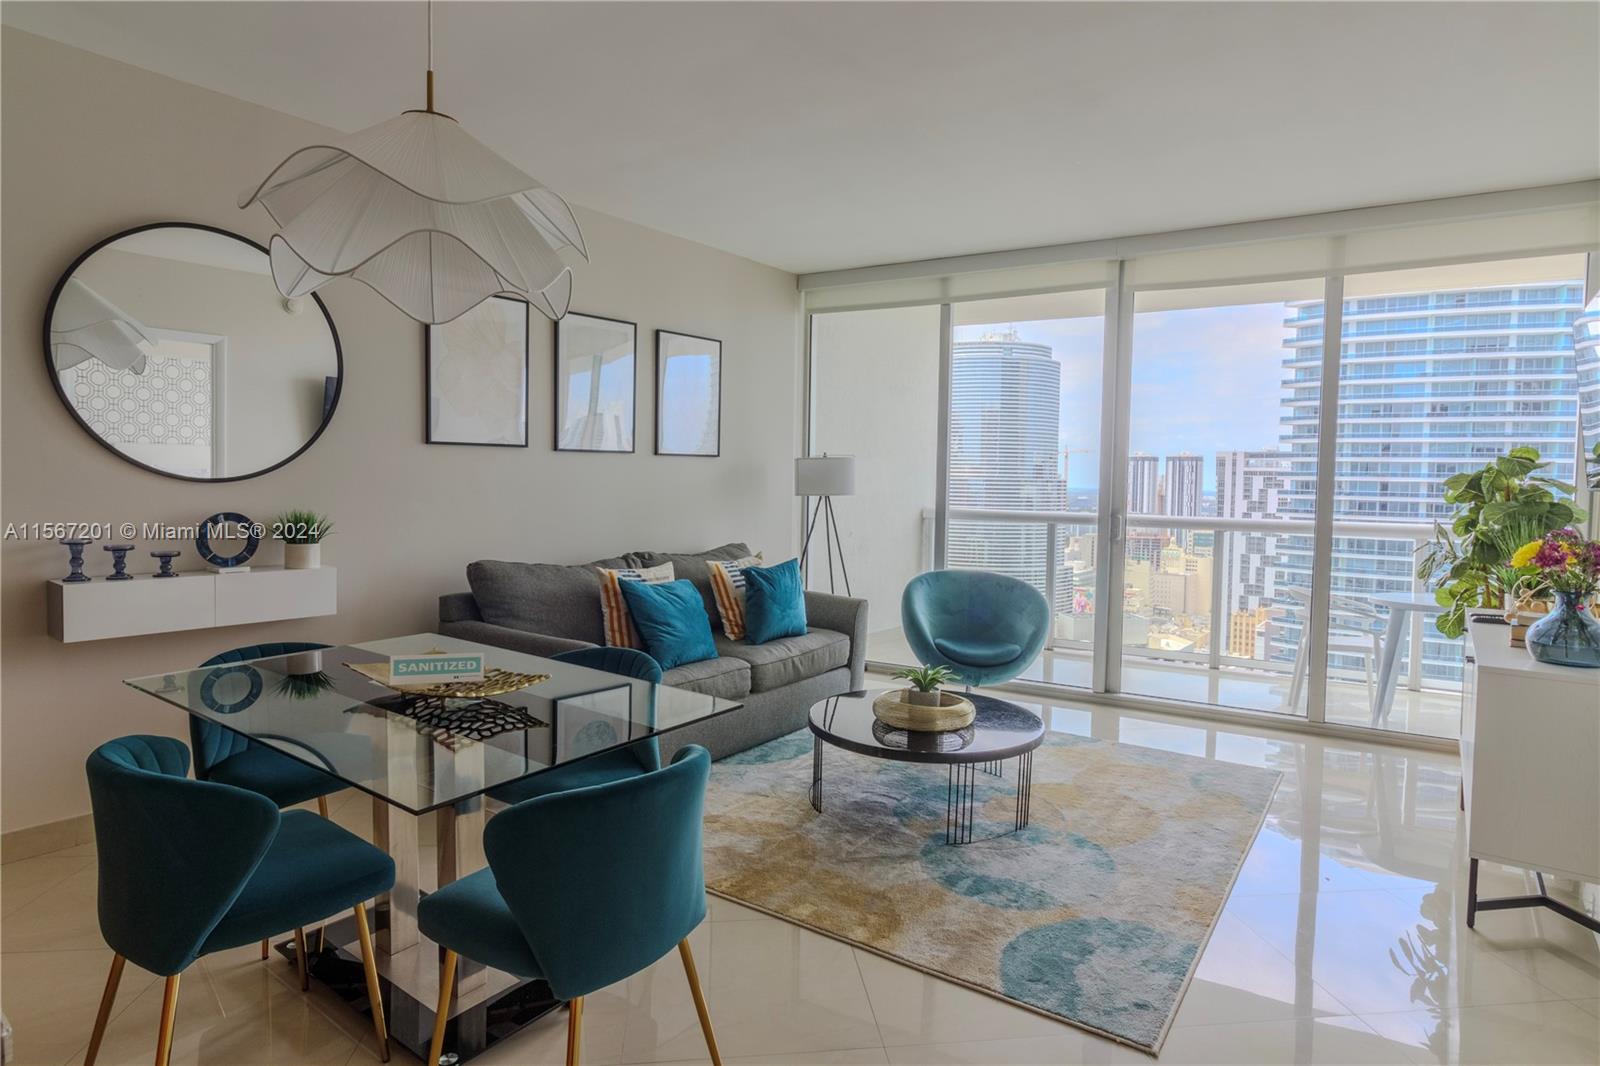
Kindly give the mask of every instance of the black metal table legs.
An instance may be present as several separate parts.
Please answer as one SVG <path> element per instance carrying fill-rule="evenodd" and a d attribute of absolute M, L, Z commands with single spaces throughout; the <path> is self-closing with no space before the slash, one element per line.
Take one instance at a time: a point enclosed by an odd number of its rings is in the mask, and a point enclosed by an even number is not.
<path fill-rule="evenodd" d="M 1545 907 L 1595 933 L 1600 933 L 1600 920 L 1590 916 L 1548 895 L 1542 873 L 1534 871 L 1539 890 L 1537 894 L 1494 898 L 1480 900 L 1477 895 L 1479 860 L 1472 857 L 1469 861 L 1469 872 L 1466 925 L 1473 929 L 1478 910 L 1486 911 L 1535 907 Z"/>
<path fill-rule="evenodd" d="M 976 773 L 980 771 L 990 776 L 1003 777 L 1003 760 L 981 763 L 950 763 L 947 793 L 946 842 L 954 846 L 972 842 L 975 817 Z M 1028 751 L 1017 757 L 1017 790 L 1014 827 L 1018 832 L 1028 825 L 1030 816 L 1033 752 Z M 823 809 L 821 796 L 823 756 L 823 741 L 814 736 L 810 804 L 819 814 Z"/>
<path fill-rule="evenodd" d="M 1033 751 L 1027 751 L 1018 757 L 1018 779 L 1015 827 L 1018 832 L 1026 827 L 1029 823 L 1031 808 L 1031 792 Z"/>
<path fill-rule="evenodd" d="M 818 813 L 822 812 L 821 793 L 821 785 L 823 750 L 823 743 L 820 738 L 814 736 L 813 768 L 810 795 L 811 806 Z"/>

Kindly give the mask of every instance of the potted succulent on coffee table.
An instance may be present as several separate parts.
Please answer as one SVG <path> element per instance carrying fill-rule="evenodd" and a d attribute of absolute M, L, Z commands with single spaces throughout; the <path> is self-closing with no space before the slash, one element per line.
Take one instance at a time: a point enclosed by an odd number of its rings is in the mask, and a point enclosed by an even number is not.
<path fill-rule="evenodd" d="M 905 701 L 915 705 L 938 707 L 942 701 L 941 685 L 954 681 L 957 677 L 953 670 L 944 666 L 921 666 L 898 670 L 891 676 L 897 680 L 906 680 L 912 687 L 905 692 Z"/>
<path fill-rule="evenodd" d="M 940 686 L 956 680 L 957 676 L 950 668 L 942 666 L 924 666 L 899 670 L 893 675 L 896 679 L 909 681 L 911 688 L 886 691 L 874 699 L 873 714 L 881 723 L 892 728 L 923 732 L 940 732 L 964 728 L 972 723 L 976 710 L 972 702 L 957 694 L 942 691 Z"/>

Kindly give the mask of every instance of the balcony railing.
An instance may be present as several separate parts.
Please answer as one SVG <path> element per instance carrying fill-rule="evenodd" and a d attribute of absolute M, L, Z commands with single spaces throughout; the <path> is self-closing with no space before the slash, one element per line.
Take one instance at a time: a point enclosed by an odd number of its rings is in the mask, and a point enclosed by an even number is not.
<path fill-rule="evenodd" d="M 1308 519 L 1266 519 L 1138 514 L 1127 517 L 1127 531 L 1183 531 L 1214 536 L 1207 620 L 1209 637 L 1205 651 L 1124 645 L 1122 655 L 1133 658 L 1195 664 L 1211 670 L 1244 669 L 1285 675 L 1293 671 L 1293 660 L 1236 656 L 1228 653 L 1229 613 L 1225 599 L 1227 576 L 1225 542 L 1229 536 L 1254 534 L 1310 540 L 1317 523 Z M 1093 512 L 1021 511 L 952 507 L 947 514 L 951 523 L 1017 524 L 1044 528 L 1042 590 L 1051 606 L 1059 602 L 1066 536 L 1095 532 L 1099 517 Z M 1434 527 L 1428 522 L 1377 521 L 1341 518 L 1334 520 L 1332 532 L 1338 538 L 1406 542 L 1406 550 L 1390 553 L 1406 560 L 1405 572 L 1396 575 L 1366 570 L 1352 576 L 1405 584 L 1405 591 L 1422 591 L 1422 585 L 1411 576 L 1410 554 L 1433 537 Z M 1406 687 L 1419 690 L 1424 679 L 1424 657 L 1411 650 L 1424 648 L 1425 615 L 1415 611 L 1410 613 L 1410 639 L 1406 647 Z M 1296 608 L 1289 607 L 1265 642 L 1270 653 L 1276 635 L 1280 647 L 1305 624 L 1305 617 L 1293 617 Z M 1047 649 L 1057 651 L 1091 651 L 1092 642 L 1061 637 L 1053 623 Z M 933 509 L 924 510 L 923 569 L 933 568 Z M 1268 568 L 1298 572 L 1306 567 L 1275 565 L 1275 558 L 1296 554 L 1293 545 L 1281 545 L 1262 562 Z M 1360 672 L 1329 669 L 1348 680 Z M 1106 549 L 1098 548 L 1094 565 L 1101 566 Z M 1360 593 L 1335 590 L 1339 595 L 1360 597 Z M 1126 536 L 1115 550 L 1127 551 Z"/>

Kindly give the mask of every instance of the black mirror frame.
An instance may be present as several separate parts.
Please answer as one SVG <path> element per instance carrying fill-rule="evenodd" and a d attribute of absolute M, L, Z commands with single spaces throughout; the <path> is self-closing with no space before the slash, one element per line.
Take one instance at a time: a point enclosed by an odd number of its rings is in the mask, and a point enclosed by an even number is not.
<path fill-rule="evenodd" d="M 54 391 L 73 419 L 90 438 L 123 461 L 161 477 L 197 483 L 222 483 L 246 480 L 273 472 L 300 457 L 321 437 L 336 413 L 343 390 L 344 367 L 340 337 L 334 319 L 318 293 L 309 294 L 324 318 L 333 343 L 337 377 L 331 402 L 317 429 L 298 449 L 275 464 L 249 473 L 231 476 L 202 478 L 168 472 L 130 457 L 98 434 L 79 413 L 63 389 L 51 352 L 50 328 L 57 302 L 65 285 L 86 260 L 103 248 L 126 237 L 153 230 L 178 228 L 200 230 L 239 241 L 270 257 L 269 248 L 235 232 L 198 222 L 162 221 L 129 228 L 102 239 L 76 257 L 54 285 L 46 307 L 43 322 L 43 351 L 47 376 Z"/>

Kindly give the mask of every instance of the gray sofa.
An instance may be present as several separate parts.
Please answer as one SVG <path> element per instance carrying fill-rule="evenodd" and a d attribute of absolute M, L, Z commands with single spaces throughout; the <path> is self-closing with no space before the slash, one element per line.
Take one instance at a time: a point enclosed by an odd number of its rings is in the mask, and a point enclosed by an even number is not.
<path fill-rule="evenodd" d="M 719 759 L 804 727 L 810 706 L 826 697 L 863 687 L 867 617 L 867 601 L 815 592 L 806 592 L 807 634 L 758 645 L 729 640 L 723 633 L 711 590 L 707 560 L 733 560 L 752 554 L 746 544 L 734 543 L 698 553 L 635 552 L 578 566 L 481 560 L 468 565 L 469 591 L 440 597 L 440 633 L 544 657 L 604 642 L 597 568 L 652 567 L 671 561 L 677 577 L 689 579 L 702 594 L 720 657 L 680 666 L 664 673 L 664 684 L 742 701 L 742 709 L 674 732 L 662 741 L 664 758 L 686 743 L 699 743 Z"/>

